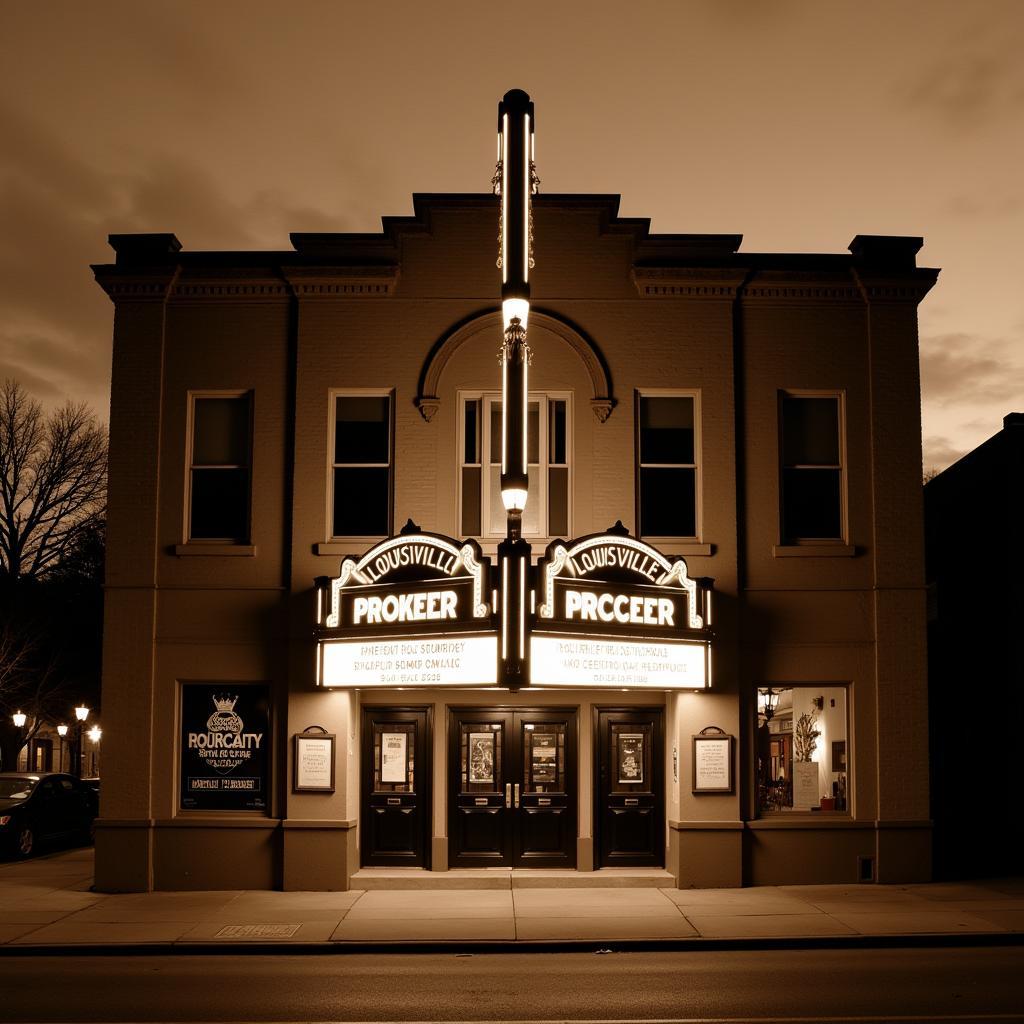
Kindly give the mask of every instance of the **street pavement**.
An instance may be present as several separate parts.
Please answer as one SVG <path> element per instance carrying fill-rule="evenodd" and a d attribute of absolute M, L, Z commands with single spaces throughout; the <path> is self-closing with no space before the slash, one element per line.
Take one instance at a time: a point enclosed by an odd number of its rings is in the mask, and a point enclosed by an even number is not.
<path fill-rule="evenodd" d="M 22 862 L 0 862 L 0 953 L 11 955 L 92 950 L 186 952 L 212 948 L 293 951 L 301 947 L 335 948 L 376 946 L 429 947 L 441 944 L 590 947 L 670 944 L 675 947 L 768 948 L 773 946 L 886 945 L 957 942 L 1024 943 L 1024 878 L 915 885 L 817 885 L 698 890 L 646 887 L 569 887 L 519 888 L 511 880 L 501 888 L 377 889 L 334 892 L 221 891 L 108 894 L 93 892 L 93 850 L 89 848 L 50 854 Z"/>

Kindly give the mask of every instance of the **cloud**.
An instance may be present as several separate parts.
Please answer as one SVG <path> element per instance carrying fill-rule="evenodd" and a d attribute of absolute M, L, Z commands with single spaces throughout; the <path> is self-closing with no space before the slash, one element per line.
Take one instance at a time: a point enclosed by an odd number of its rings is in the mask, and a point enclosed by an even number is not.
<path fill-rule="evenodd" d="M 1019 343 L 1003 339 L 981 339 L 962 333 L 948 333 L 922 337 L 920 346 L 922 399 L 927 403 L 940 406 L 1002 404 L 1012 400 L 1019 401 L 1024 391 L 1024 370 L 1019 353 L 1021 348 Z"/>
<path fill-rule="evenodd" d="M 1020 4 L 1014 0 L 1008 4 L 982 7 L 977 17 L 968 5 L 957 11 L 965 16 L 958 20 L 944 52 L 919 69 L 914 77 L 905 79 L 898 88 L 899 97 L 909 105 L 934 114 L 948 125 L 960 130 L 971 130 L 1007 113 L 1017 114 L 1024 95 L 1024 67 L 1020 59 L 1021 44 L 1024 40 Z"/>
<path fill-rule="evenodd" d="M 948 437 L 930 435 L 923 438 L 923 466 L 926 473 L 931 470 L 942 470 L 960 459 L 966 452 L 965 448 L 955 445 Z"/>

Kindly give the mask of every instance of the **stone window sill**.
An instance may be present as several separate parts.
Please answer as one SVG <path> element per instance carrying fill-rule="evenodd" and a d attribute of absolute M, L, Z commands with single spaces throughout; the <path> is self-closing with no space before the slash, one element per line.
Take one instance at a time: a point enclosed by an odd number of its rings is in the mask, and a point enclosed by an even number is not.
<path fill-rule="evenodd" d="M 381 542 L 385 538 L 377 536 L 375 537 L 355 537 L 346 539 L 342 541 L 333 541 L 314 543 L 313 548 L 315 554 L 321 556 L 359 556 L 372 547 Z"/>
<path fill-rule="evenodd" d="M 791 557 L 828 557 L 832 558 L 845 557 L 854 557 L 857 553 L 856 547 L 851 545 L 833 544 L 808 544 L 806 545 L 772 545 L 772 554 L 774 558 Z"/>
<path fill-rule="evenodd" d="M 173 554 L 178 557 L 255 557 L 257 550 L 255 545 L 248 544 L 213 543 L 191 542 L 192 543 L 174 545 Z"/>

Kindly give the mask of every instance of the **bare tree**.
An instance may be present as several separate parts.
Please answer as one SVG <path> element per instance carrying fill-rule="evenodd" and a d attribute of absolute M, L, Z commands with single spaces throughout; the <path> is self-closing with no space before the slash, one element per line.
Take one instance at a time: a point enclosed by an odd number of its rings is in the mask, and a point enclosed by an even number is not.
<path fill-rule="evenodd" d="M 65 556 L 105 515 L 107 444 L 105 431 L 85 404 L 68 403 L 46 416 L 38 402 L 30 397 L 17 381 L 7 379 L 0 390 L 0 573 L 13 581 L 26 577 L 41 579 L 54 572 Z"/>
<path fill-rule="evenodd" d="M 101 589 L 106 488 L 107 441 L 104 429 L 85 405 L 69 403 L 47 415 L 17 381 L 6 380 L 0 388 L 0 762 L 6 771 L 14 767 L 19 751 L 47 721 L 65 721 L 73 699 L 98 695 L 102 593 Z M 24 729 L 15 728 L 10 716 L 18 709 L 29 718 Z"/>

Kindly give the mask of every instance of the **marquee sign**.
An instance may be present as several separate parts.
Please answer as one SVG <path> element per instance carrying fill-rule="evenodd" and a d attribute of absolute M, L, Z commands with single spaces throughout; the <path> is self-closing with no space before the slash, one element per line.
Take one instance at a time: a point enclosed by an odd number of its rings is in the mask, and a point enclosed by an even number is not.
<path fill-rule="evenodd" d="M 623 527 L 608 532 L 550 545 L 539 568 L 539 593 L 531 644 L 531 678 L 534 685 L 610 686 L 666 689 L 677 688 L 703 689 L 710 685 L 711 582 L 690 578 L 683 558 L 669 558 L 648 544 L 628 536 Z"/>
<path fill-rule="evenodd" d="M 497 647 L 487 589 L 487 563 L 475 541 L 462 542 L 439 535 L 422 532 L 411 522 L 403 533 L 379 543 L 359 558 L 344 558 L 338 578 L 318 580 L 318 683 L 324 687 L 421 686 L 492 684 L 496 681 Z"/>

